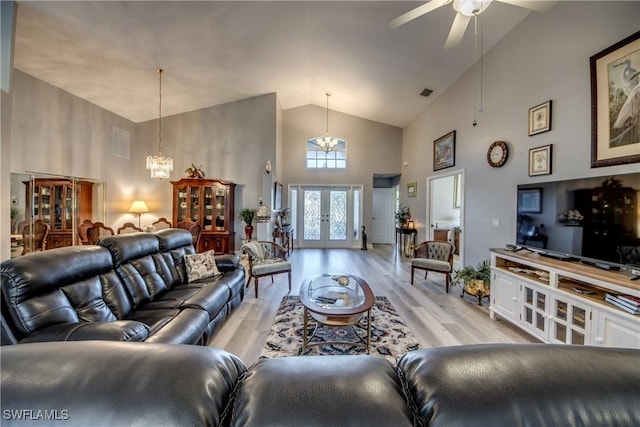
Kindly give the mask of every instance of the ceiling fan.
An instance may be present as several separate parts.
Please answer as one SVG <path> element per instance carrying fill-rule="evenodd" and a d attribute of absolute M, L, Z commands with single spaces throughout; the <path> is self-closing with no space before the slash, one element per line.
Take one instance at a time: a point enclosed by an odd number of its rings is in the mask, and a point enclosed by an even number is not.
<path fill-rule="evenodd" d="M 465 33 L 471 17 L 475 17 L 483 12 L 494 0 L 434 0 L 432 0 L 424 4 L 403 14 L 392 20 L 388 24 L 390 29 L 396 28 L 451 2 L 457 13 L 452 25 L 445 45 L 445 49 L 451 48 L 457 46 L 461 41 Z M 545 1 L 525 0 L 495 0 L 528 9 L 540 12 L 546 11 L 556 3 L 556 1 L 544 0 Z"/>

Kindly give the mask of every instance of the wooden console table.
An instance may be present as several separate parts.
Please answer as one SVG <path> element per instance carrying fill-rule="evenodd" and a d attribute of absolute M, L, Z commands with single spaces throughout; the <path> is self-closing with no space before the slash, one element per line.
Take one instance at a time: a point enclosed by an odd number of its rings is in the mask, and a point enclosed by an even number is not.
<path fill-rule="evenodd" d="M 294 230 L 292 226 L 285 226 L 273 231 L 272 236 L 274 243 L 278 243 L 277 240 L 279 239 L 281 246 L 287 251 L 287 255 L 289 255 L 290 251 L 293 251 L 293 232 Z"/>

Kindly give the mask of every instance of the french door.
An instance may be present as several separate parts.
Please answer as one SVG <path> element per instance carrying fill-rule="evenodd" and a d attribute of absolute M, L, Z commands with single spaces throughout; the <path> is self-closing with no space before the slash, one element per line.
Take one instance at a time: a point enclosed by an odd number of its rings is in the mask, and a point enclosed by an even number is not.
<path fill-rule="evenodd" d="M 297 243 L 299 247 L 318 248 L 340 248 L 351 247 L 358 244 L 359 237 L 358 226 L 360 222 L 359 216 L 361 187 L 345 186 L 295 186 L 291 190 L 297 194 L 291 200 L 296 200 L 295 210 Z"/>

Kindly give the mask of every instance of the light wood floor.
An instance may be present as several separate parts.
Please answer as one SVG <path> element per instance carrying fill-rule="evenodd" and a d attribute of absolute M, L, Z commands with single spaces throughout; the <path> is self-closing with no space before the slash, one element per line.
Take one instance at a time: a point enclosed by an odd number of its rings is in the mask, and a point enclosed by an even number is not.
<path fill-rule="evenodd" d="M 366 251 L 346 249 L 295 249 L 288 258 L 292 264 L 292 286 L 291 295 L 298 295 L 301 283 L 306 278 L 319 273 L 348 273 L 360 276 L 366 280 L 376 296 L 386 296 L 407 324 L 423 347 L 433 347 L 483 343 L 538 342 L 534 338 L 512 326 L 508 322 L 490 319 L 486 299 L 481 307 L 477 305 L 477 299 L 468 296 L 460 298 L 460 287 L 452 287 L 449 294 L 445 293 L 444 275 L 431 273 L 426 281 L 421 271 L 416 271 L 413 287 L 410 283 L 410 259 L 399 254 L 394 245 L 376 245 L 375 249 Z M 223 348 L 240 357 L 247 365 L 255 362 L 260 355 L 282 297 L 288 294 L 287 274 L 276 275 L 273 285 L 268 277 L 260 279 L 258 300 L 254 297 L 253 280 L 246 292 L 244 300 L 210 342 L 210 346 Z"/>

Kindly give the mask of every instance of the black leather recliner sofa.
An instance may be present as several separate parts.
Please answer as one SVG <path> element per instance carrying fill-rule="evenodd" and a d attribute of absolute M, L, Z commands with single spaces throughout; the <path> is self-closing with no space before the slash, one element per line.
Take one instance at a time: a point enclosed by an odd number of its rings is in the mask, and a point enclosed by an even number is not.
<path fill-rule="evenodd" d="M 3 426 L 31 424 L 81 426 L 306 426 L 509 426 L 640 426 L 640 350 L 540 344 L 501 344 L 423 349 L 408 353 L 394 366 L 383 358 L 375 356 L 302 356 L 260 360 L 248 369 L 235 355 L 209 347 L 182 345 L 88 341 L 63 343 L 37 343 L 4 347 L 0 353 L 2 367 L 0 412 Z"/>
<path fill-rule="evenodd" d="M 191 233 L 181 229 L 168 229 L 152 233 L 140 233 L 112 236 L 104 239 L 97 245 L 66 247 L 32 254 L 3 262 L 0 269 L 2 292 L 2 344 L 50 341 L 106 340 L 154 342 L 184 344 L 206 344 L 235 307 L 239 305 L 244 296 L 245 271 L 234 255 L 217 256 L 215 260 L 218 269 L 222 274 L 215 277 L 189 282 L 184 259 L 186 255 L 194 254 Z"/>

